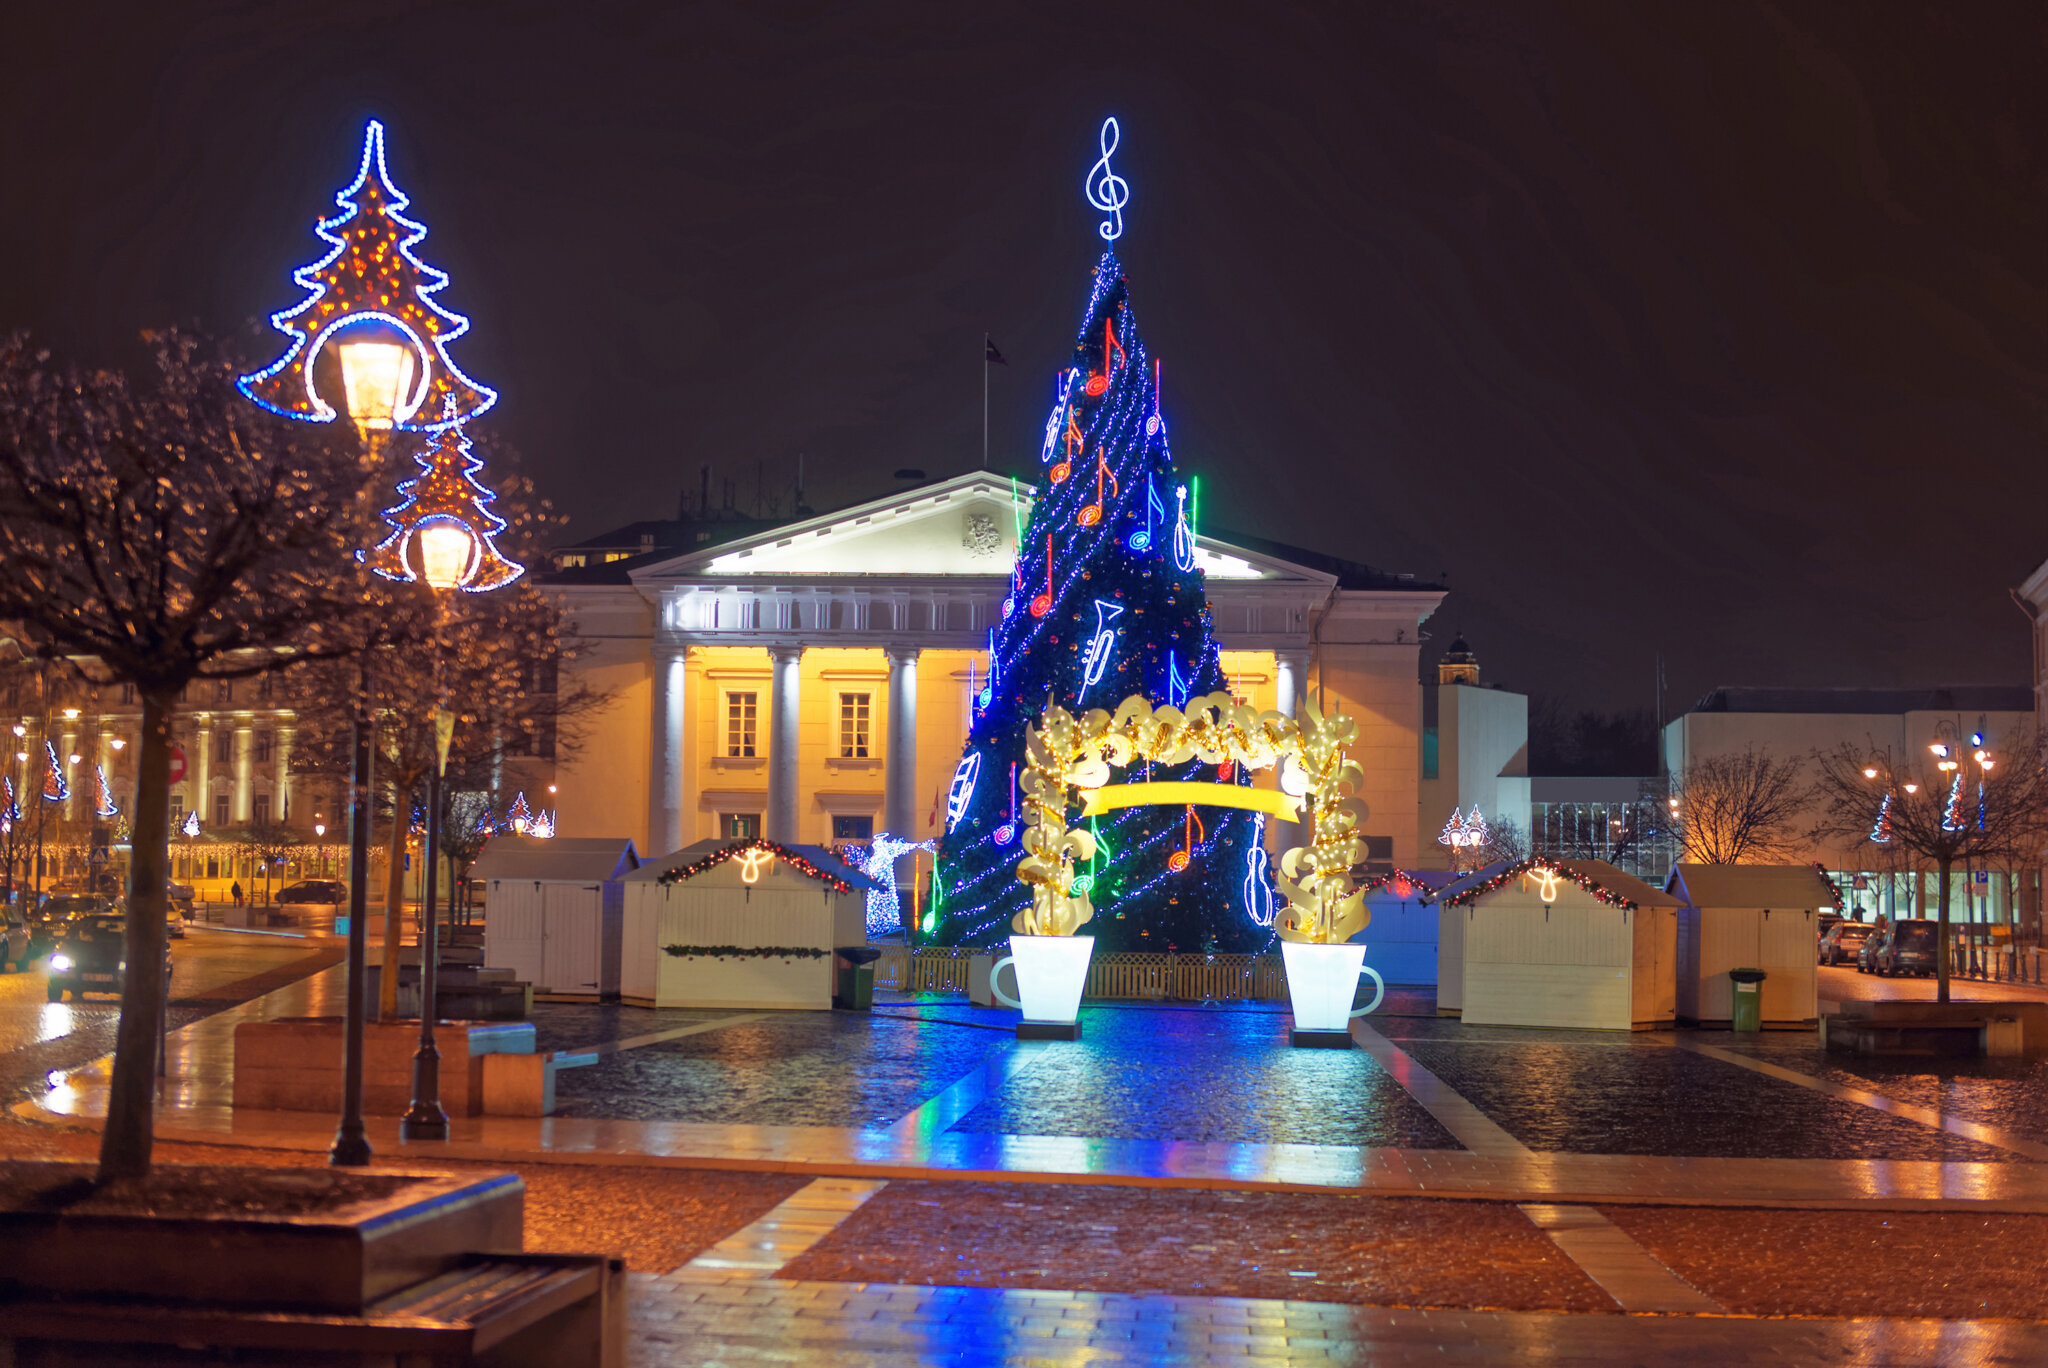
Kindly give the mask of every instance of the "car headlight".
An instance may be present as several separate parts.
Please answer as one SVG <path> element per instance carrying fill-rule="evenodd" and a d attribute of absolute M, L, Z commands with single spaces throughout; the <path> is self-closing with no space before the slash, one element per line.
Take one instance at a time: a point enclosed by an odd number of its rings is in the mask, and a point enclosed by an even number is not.
<path fill-rule="evenodd" d="M 51 955 L 49 966 L 53 972 L 61 973 L 69 971 L 75 967 L 75 962 L 70 956 L 60 953 Z"/>

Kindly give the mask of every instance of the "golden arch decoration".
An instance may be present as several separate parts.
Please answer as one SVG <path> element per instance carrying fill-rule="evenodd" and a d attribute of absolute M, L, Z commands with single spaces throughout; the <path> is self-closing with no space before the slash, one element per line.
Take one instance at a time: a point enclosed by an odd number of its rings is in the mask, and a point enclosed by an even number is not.
<path fill-rule="evenodd" d="M 1125 699 L 1114 712 L 1092 709 L 1079 718 L 1055 704 L 1027 738 L 1026 770 L 1022 776 L 1025 856 L 1016 874 L 1032 891 L 1032 904 L 1013 918 L 1013 929 L 1024 935 L 1072 935 L 1095 915 L 1087 890 L 1075 890 L 1075 864 L 1093 859 L 1096 845 L 1091 832 L 1066 825 L 1078 790 L 1091 813 L 1149 801 L 1251 807 L 1294 818 L 1304 797 L 1313 833 L 1311 844 L 1284 852 L 1276 885 L 1288 902 L 1273 923 L 1282 940 L 1341 944 L 1363 929 L 1370 918 L 1349 871 L 1364 853 L 1356 829 L 1358 812 L 1342 790 L 1361 786 L 1364 773 L 1345 751 L 1358 732 L 1356 720 L 1336 710 L 1327 719 L 1308 701 L 1300 721 L 1273 710 L 1257 711 L 1221 692 L 1194 698 L 1185 709 L 1154 705 L 1140 694 Z M 1223 784 L 1171 783 L 1110 786 L 1111 771 L 1141 758 L 1163 764 L 1236 762 L 1255 772 L 1291 759 L 1300 796 Z"/>

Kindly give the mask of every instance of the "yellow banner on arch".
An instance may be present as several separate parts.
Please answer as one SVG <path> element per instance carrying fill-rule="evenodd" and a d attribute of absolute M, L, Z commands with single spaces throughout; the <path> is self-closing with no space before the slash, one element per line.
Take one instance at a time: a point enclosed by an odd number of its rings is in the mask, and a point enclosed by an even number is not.
<path fill-rule="evenodd" d="M 1147 805 L 1187 805 L 1236 808 L 1263 812 L 1285 820 L 1297 820 L 1302 799 L 1276 790 L 1244 787 L 1233 784 L 1175 781 L 1114 785 L 1081 790 L 1084 816 L 1094 816 L 1115 809 Z"/>

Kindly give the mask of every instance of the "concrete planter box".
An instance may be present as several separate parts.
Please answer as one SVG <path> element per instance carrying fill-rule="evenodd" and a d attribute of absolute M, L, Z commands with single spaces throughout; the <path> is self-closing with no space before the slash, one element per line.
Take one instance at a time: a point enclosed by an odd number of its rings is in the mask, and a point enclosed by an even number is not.
<path fill-rule="evenodd" d="M 523 1241 L 523 1182 L 514 1174 L 477 1176 L 421 1173 L 376 1173 L 384 1191 L 305 1215 L 239 1211 L 222 1215 L 122 1214 L 33 1207 L 0 1210 L 0 1247 L 7 1250 L 7 1280 L 16 1290 L 42 1297 L 85 1297 L 351 1315 L 380 1298 L 457 1267 L 472 1253 L 517 1253 Z M 293 1169 L 241 1169 L 258 1200 L 264 1184 L 287 1190 Z M 82 1164 L 17 1165 L 15 1172 L 46 1170 L 53 1179 L 89 1179 L 93 1166 Z"/>
<path fill-rule="evenodd" d="M 340 1113 L 342 1091 L 343 1021 L 335 1016 L 242 1023 L 236 1027 L 232 1104 L 237 1108 Z M 531 1024 L 457 1021 L 440 1024 L 436 1031 L 442 1108 L 451 1117 L 477 1116 L 484 1106 L 483 1058 L 491 1053 L 532 1054 L 536 1038 Z M 364 1110 L 368 1115 L 395 1116 L 404 1114 L 411 1100 L 413 1058 L 418 1046 L 418 1022 L 367 1023 L 364 1028 Z"/>

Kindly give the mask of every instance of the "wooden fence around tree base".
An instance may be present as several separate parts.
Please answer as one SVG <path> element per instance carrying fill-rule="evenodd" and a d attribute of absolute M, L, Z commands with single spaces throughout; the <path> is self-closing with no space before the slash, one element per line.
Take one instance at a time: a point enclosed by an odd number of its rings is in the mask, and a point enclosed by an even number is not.
<path fill-rule="evenodd" d="M 1211 1002 L 1250 1000 L 1285 1001 L 1288 993 L 1280 955 L 1109 953 L 1094 956 L 1084 996 L 1098 999 Z M 884 946 L 875 967 L 875 987 L 919 993 L 967 993 L 970 960 L 977 954 L 998 952 L 965 947 L 911 949 L 900 946 Z"/>

